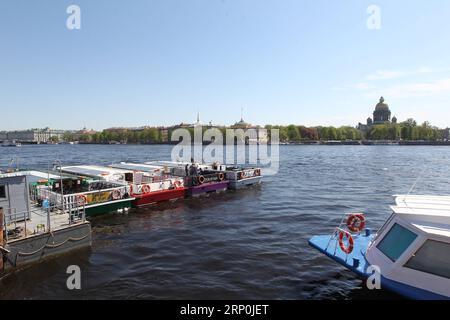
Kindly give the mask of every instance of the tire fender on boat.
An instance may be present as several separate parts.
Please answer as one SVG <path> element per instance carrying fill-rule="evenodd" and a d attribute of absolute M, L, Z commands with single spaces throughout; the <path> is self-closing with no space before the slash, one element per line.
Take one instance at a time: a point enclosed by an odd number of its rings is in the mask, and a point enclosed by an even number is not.
<path fill-rule="evenodd" d="M 198 176 L 198 180 L 199 184 L 203 184 L 205 180 L 204 176 L 203 175 L 199 175 L 201 176 Z"/>

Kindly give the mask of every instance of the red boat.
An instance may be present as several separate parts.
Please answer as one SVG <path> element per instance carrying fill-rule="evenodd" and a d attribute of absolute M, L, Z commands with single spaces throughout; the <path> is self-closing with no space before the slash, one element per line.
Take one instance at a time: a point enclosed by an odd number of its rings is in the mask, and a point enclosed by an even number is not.
<path fill-rule="evenodd" d="M 161 183 L 157 182 L 135 186 L 131 189 L 136 189 L 138 190 L 132 190 L 131 196 L 135 198 L 133 205 L 139 207 L 150 205 L 166 201 L 174 200 L 185 197 L 186 187 L 184 187 L 182 180 L 175 179 L 170 179 L 164 181 L 163 186 L 169 181 L 176 180 L 175 182 L 170 184 L 172 185 L 167 188 L 161 187 Z"/>

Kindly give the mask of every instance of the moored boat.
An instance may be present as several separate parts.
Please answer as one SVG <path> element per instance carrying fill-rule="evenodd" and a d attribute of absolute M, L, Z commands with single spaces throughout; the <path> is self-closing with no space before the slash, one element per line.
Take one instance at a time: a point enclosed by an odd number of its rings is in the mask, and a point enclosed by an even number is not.
<path fill-rule="evenodd" d="M 187 188 L 186 193 L 187 196 L 197 196 L 209 193 L 212 193 L 224 191 L 228 189 L 229 183 L 224 173 L 213 170 L 211 166 L 209 165 L 185 162 L 159 161 L 154 162 L 147 162 L 146 164 L 161 166 L 170 172 L 170 174 L 184 178 L 184 184 Z"/>
<path fill-rule="evenodd" d="M 136 163 L 122 162 L 118 164 L 113 164 L 109 167 L 125 170 L 129 170 L 132 172 L 131 181 L 128 181 L 131 187 L 131 195 L 135 198 L 134 205 L 138 207 L 169 201 L 173 201 L 185 197 L 185 192 L 187 188 L 185 187 L 183 178 L 169 175 L 166 172 L 163 167 Z"/>
<path fill-rule="evenodd" d="M 381 288 L 387 289 L 409 298 L 416 299 L 450 299 L 450 197 L 438 196 L 423 196 L 401 195 L 396 197 L 396 205 L 391 207 L 392 214 L 382 227 L 375 233 L 365 227 L 365 217 L 361 214 L 349 214 L 331 236 L 327 235 L 313 236 L 308 243 L 313 247 L 363 278 L 368 278 L 374 275 L 375 271 L 379 272 Z"/>
<path fill-rule="evenodd" d="M 35 186 L 35 194 L 40 200 L 47 199 L 52 203 L 57 205 L 63 203 L 65 210 L 71 210 L 76 207 L 83 206 L 87 216 L 94 216 L 117 211 L 120 212 L 128 210 L 132 205 L 133 198 L 130 193 L 130 187 L 127 185 L 118 181 L 102 179 L 91 174 L 84 168 L 68 167 L 67 170 L 63 167 L 59 168 L 62 176 L 58 179 L 44 180 L 44 184 Z"/>
<path fill-rule="evenodd" d="M 107 167 L 95 165 L 90 165 L 63 167 L 62 170 L 66 172 L 81 174 L 107 181 L 121 184 L 127 186 L 129 189 L 130 196 L 134 199 L 132 204 L 137 207 L 154 204 L 160 202 L 179 199 L 184 197 L 185 193 L 185 189 L 182 178 L 170 176 L 165 173 L 162 167 L 157 168 L 153 166 L 140 165 L 123 162 L 119 164 L 114 164 Z"/>
<path fill-rule="evenodd" d="M 263 177 L 261 174 L 261 169 L 253 167 L 241 167 L 213 164 L 212 167 L 213 170 L 216 170 L 225 174 L 227 180 L 229 180 L 229 189 L 239 189 L 241 188 L 255 185 L 260 184 Z"/>

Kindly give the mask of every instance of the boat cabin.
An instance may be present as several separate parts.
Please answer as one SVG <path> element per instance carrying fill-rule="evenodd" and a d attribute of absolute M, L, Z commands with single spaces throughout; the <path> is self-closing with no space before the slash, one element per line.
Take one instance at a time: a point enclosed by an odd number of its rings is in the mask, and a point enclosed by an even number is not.
<path fill-rule="evenodd" d="M 430 196 L 407 196 L 396 196 L 396 205 L 391 207 L 393 212 L 390 217 L 379 231 L 368 247 L 366 254 L 366 258 L 369 263 L 380 267 L 383 277 L 391 281 L 390 285 L 399 286 L 396 291 L 405 290 L 410 294 L 417 291 L 417 297 L 427 296 L 432 299 L 445 297 L 450 298 L 450 197 Z"/>

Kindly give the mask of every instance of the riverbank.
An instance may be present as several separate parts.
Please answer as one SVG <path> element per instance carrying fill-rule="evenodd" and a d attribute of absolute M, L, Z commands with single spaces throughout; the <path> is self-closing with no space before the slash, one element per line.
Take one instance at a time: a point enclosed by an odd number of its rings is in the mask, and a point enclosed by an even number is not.
<path fill-rule="evenodd" d="M 349 140 L 343 141 L 338 140 L 334 141 L 313 141 L 291 142 L 280 142 L 279 145 L 344 145 L 352 145 L 356 146 L 358 145 L 369 146 L 388 145 L 411 146 L 450 146 L 450 141 L 401 141 L 379 140 Z M 85 142 L 63 143 L 51 143 L 41 144 L 33 142 L 19 142 L 23 145 L 92 145 L 127 145 L 134 146 L 145 145 L 149 146 L 154 145 L 176 145 L 180 142 L 168 142 L 146 143 L 101 143 Z M 203 145 L 209 145 L 211 142 L 203 142 Z M 272 144 L 269 141 L 268 145 Z"/>

